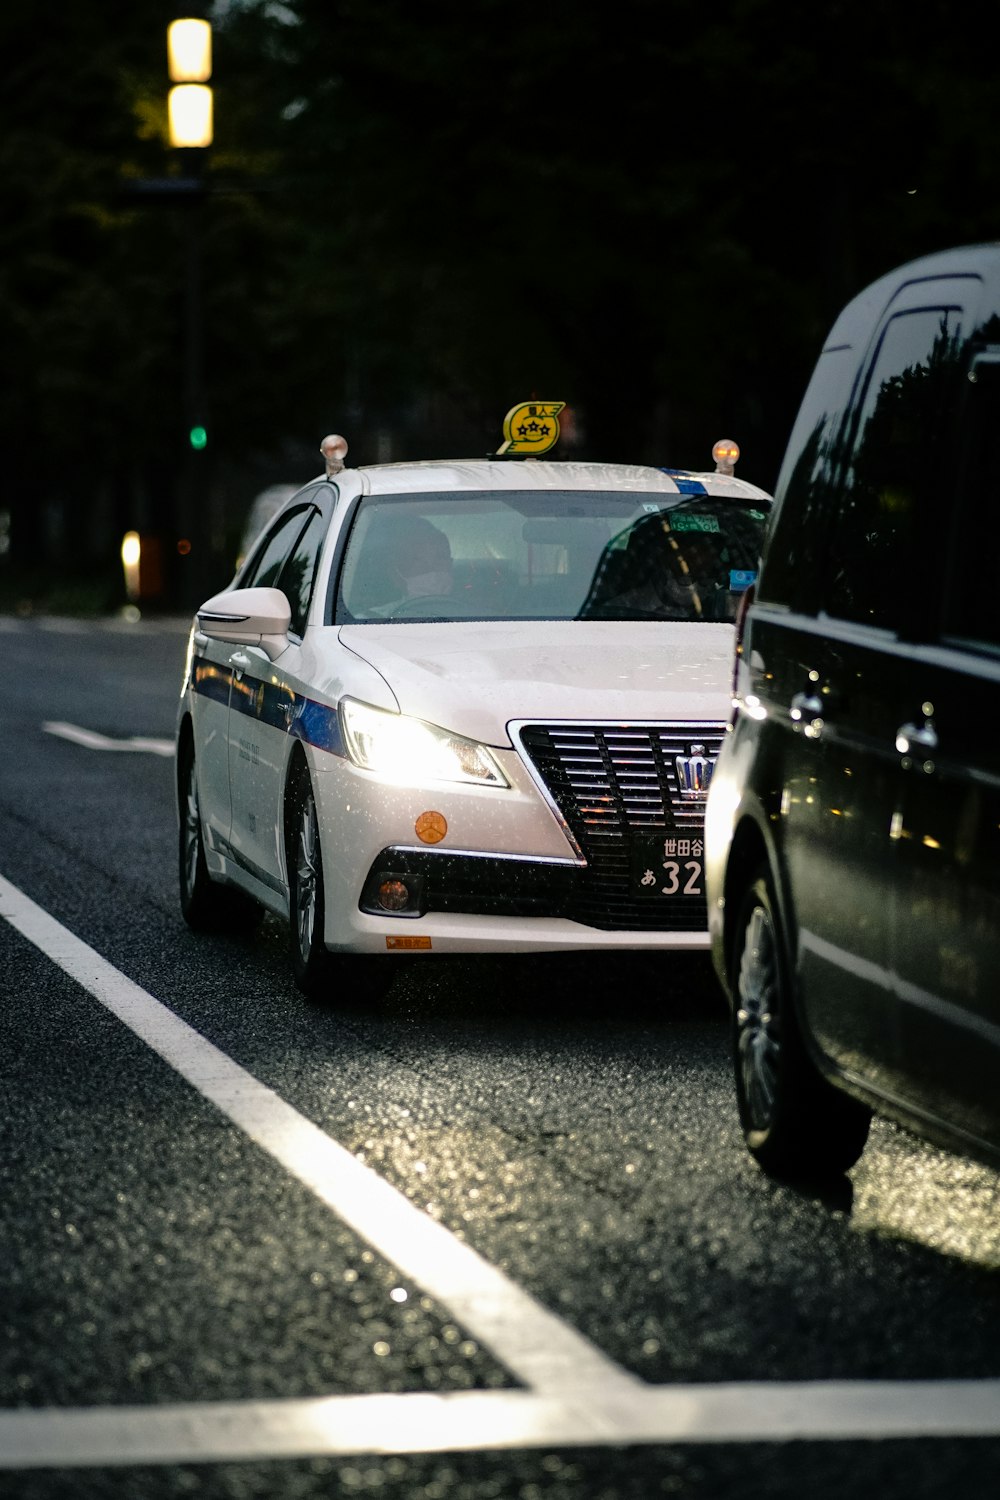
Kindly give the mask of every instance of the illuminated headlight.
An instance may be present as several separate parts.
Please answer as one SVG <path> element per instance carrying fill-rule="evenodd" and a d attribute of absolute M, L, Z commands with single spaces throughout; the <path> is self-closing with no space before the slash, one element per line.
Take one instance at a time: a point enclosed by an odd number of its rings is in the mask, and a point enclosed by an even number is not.
<path fill-rule="evenodd" d="M 344 744 L 354 765 L 398 783 L 416 783 L 431 780 L 470 783 L 507 788 L 509 784 L 490 751 L 482 745 L 412 717 L 388 712 L 345 697 L 339 705 Z"/>

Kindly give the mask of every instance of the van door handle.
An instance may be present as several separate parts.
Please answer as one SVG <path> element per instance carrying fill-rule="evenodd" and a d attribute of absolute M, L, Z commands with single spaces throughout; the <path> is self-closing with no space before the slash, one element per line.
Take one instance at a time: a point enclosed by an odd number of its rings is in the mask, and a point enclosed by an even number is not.
<path fill-rule="evenodd" d="M 897 730 L 895 741 L 896 749 L 902 754 L 907 754 L 913 747 L 925 750 L 936 750 L 938 746 L 938 736 L 932 723 L 928 721 L 921 726 L 913 723 L 906 723 Z"/>

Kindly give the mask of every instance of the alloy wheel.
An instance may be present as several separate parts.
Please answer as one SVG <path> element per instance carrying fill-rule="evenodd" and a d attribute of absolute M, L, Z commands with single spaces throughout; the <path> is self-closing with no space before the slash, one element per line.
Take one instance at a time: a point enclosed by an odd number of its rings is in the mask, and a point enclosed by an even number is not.
<path fill-rule="evenodd" d="M 306 797 L 301 813 L 296 850 L 295 920 L 299 952 L 303 962 L 308 962 L 312 948 L 316 923 L 318 872 L 318 833 L 314 800 L 310 791 Z"/>
<path fill-rule="evenodd" d="M 776 937 L 769 914 L 761 904 L 755 904 L 745 927 L 737 984 L 736 1039 L 738 1065 L 743 1095 L 752 1128 L 766 1130 L 773 1120 L 781 1053 L 780 997 Z"/>
<path fill-rule="evenodd" d="M 200 844 L 200 816 L 193 756 L 187 768 L 184 805 L 184 820 L 183 867 L 188 894 L 195 891 Z"/>

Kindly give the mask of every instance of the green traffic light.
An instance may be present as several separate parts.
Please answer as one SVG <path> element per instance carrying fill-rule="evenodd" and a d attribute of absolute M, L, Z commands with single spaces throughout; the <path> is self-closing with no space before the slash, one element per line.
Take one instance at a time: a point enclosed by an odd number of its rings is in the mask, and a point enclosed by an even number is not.
<path fill-rule="evenodd" d="M 195 450 L 199 451 L 205 449 L 207 445 L 208 437 L 205 427 L 200 425 L 195 425 L 190 429 L 189 436 L 190 447 Z"/>

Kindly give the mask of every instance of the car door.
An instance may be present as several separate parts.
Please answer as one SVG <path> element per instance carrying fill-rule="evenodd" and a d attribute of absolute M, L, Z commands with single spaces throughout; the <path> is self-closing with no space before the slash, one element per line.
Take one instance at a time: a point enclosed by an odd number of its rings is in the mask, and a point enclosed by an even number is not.
<path fill-rule="evenodd" d="M 893 913 L 893 964 L 899 996 L 906 1101 L 914 1110 L 940 1119 L 973 1137 L 1000 1145 L 1000 747 L 995 725 L 1000 692 L 1000 621 L 992 573 L 1000 547 L 1000 520 L 985 455 L 990 455 L 1000 417 L 1000 357 L 984 357 L 973 364 L 950 466 L 942 476 L 942 548 L 930 565 L 943 568 L 945 555 L 950 553 L 940 633 L 914 651 L 903 678 L 898 730 L 901 766 L 894 832 L 899 868 Z"/>
<path fill-rule="evenodd" d="M 789 683 L 791 713 L 798 718 L 794 777 L 787 778 L 781 801 L 788 861 L 795 893 L 801 1002 L 810 1029 L 824 1051 L 846 1071 L 864 1076 L 882 1075 L 886 1059 L 895 1051 L 889 960 L 889 932 L 885 894 L 891 880 L 891 852 L 885 808 L 891 800 L 891 779 L 895 771 L 890 701 L 886 696 L 892 670 L 881 639 L 856 624 L 827 625 L 826 638 L 804 660 L 800 681 Z"/>
<path fill-rule="evenodd" d="M 828 539 L 817 629 L 820 639 L 802 659 L 801 680 L 787 683 L 790 716 L 799 720 L 798 783 L 786 785 L 787 840 L 798 919 L 802 1003 L 811 1031 L 842 1069 L 889 1091 L 899 1084 L 900 1038 L 892 972 L 889 900 L 898 859 L 891 826 L 897 792 L 897 675 L 906 654 L 906 626 L 914 600 L 909 558 L 921 520 L 921 492 L 911 479 L 932 436 L 927 414 L 933 352 L 954 328 L 958 309 L 920 306 L 892 314 L 879 332 L 849 418 Z"/>
<path fill-rule="evenodd" d="M 914 561 L 923 527 L 927 474 L 962 309 L 937 304 L 923 295 L 916 305 L 892 312 L 878 333 L 853 412 L 828 545 L 820 621 L 823 639 L 810 666 L 814 684 L 791 685 L 804 722 L 802 761 L 801 807 L 789 809 L 789 823 L 797 823 L 795 884 L 803 1004 L 810 1030 L 841 1068 L 888 1094 L 898 1091 L 902 1077 L 900 1018 L 892 962 L 891 903 L 898 862 L 898 842 L 893 835 L 901 760 L 896 745 L 902 707 L 899 676 L 908 659 L 911 621 L 921 607 L 933 609 L 936 574 L 917 582 Z"/>
<path fill-rule="evenodd" d="M 211 639 L 195 626 L 190 674 L 190 697 L 199 806 L 208 849 L 220 853 L 227 853 L 231 819 L 228 736 L 229 706 L 233 669 L 230 660 L 234 650 L 231 645 Z"/>
<path fill-rule="evenodd" d="M 277 890 L 283 889 L 284 878 L 282 805 L 289 730 L 303 687 L 300 668 L 301 648 L 322 544 L 328 528 L 328 507 L 318 508 L 311 503 L 294 509 L 253 581 L 254 585 L 278 587 L 288 596 L 291 612 L 288 647 L 274 663 L 257 648 L 243 648 L 233 655 L 234 675 L 230 712 L 229 756 L 232 805 L 231 846 L 235 857 L 254 877 Z"/>

